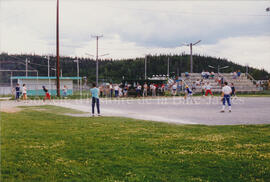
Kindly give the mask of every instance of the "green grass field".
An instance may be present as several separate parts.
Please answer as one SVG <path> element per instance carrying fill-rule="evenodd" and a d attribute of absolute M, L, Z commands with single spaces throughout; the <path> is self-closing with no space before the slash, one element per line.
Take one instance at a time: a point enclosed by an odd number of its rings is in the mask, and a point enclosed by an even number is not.
<path fill-rule="evenodd" d="M 212 181 L 220 182 L 263 181 L 270 181 L 270 125 L 221 126 L 177 125 L 114 117 L 100 117 L 88 118 L 59 115 L 56 113 L 78 113 L 71 110 L 48 106 L 29 107 L 18 113 L 1 113 L 1 182 L 58 181 L 69 181 L 114 182 L 127 181 L 150 182 Z"/>

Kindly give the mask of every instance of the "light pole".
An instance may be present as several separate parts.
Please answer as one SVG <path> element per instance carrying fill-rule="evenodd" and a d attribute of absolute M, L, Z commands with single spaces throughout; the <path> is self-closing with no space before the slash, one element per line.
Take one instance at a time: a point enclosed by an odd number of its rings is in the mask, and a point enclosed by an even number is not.
<path fill-rule="evenodd" d="M 77 77 L 80 77 L 79 76 L 79 60 L 78 59 L 73 61 L 77 63 Z M 77 86 L 79 89 L 79 81 L 77 81 Z M 77 78 L 77 79 L 78 79 L 79 78 Z"/>
<path fill-rule="evenodd" d="M 185 45 L 190 47 L 190 73 L 193 73 L 193 62 L 192 47 L 194 46 L 200 42 L 202 41 L 200 40 L 194 43 L 184 44 Z"/>
<path fill-rule="evenodd" d="M 28 77 L 28 63 L 30 63 L 30 61 L 26 58 L 25 62 L 26 70 L 26 77 Z"/>
<path fill-rule="evenodd" d="M 145 55 L 145 81 L 147 78 L 147 55 Z"/>
<path fill-rule="evenodd" d="M 48 64 L 48 77 L 50 77 L 50 58 L 51 57 L 47 56 Z"/>
<path fill-rule="evenodd" d="M 51 86 L 50 73 L 50 58 L 51 57 L 47 56 L 48 66 L 48 72 L 49 86 L 49 90 L 51 90 Z"/>
<path fill-rule="evenodd" d="M 169 56 L 168 58 L 167 71 L 167 75 L 169 79 L 169 72 L 170 64 L 169 66 L 170 58 Z"/>

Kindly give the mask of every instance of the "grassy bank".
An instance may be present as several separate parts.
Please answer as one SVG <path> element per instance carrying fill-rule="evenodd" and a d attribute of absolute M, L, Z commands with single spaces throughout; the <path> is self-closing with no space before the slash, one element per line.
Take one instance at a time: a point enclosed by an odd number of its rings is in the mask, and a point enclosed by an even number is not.
<path fill-rule="evenodd" d="M 65 113 L 74 111 L 48 106 L 27 108 L 22 112 L 9 114 L 1 113 L 1 181 L 96 181 L 136 181 L 140 182 L 147 181 L 159 182 L 164 181 L 172 182 L 177 181 L 238 181 L 269 181 L 270 177 L 270 125 L 221 126 L 176 125 L 114 117 L 84 118 L 59 115 L 56 113 Z"/>

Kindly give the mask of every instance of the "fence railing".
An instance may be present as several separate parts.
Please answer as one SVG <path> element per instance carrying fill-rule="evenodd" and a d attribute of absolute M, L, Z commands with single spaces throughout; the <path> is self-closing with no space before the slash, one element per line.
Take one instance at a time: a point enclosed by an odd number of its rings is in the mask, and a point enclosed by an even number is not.
<path fill-rule="evenodd" d="M 10 87 L 0 87 L 0 95 L 11 95 L 12 93 L 12 88 Z"/>
<path fill-rule="evenodd" d="M 256 84 L 257 81 L 253 78 L 255 77 L 253 77 L 248 73 L 246 73 L 247 78 L 251 79 L 254 85 L 255 84 Z"/>

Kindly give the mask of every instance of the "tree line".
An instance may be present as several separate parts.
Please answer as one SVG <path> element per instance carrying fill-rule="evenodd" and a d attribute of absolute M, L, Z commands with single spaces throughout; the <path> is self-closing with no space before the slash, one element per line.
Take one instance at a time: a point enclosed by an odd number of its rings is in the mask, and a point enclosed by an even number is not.
<path fill-rule="evenodd" d="M 112 82 L 119 82 L 123 79 L 144 79 L 145 69 L 145 58 L 141 57 L 142 58 L 114 60 L 110 59 L 103 59 L 99 61 L 99 78 L 101 81 Z M 177 76 L 185 72 L 189 72 L 190 68 L 190 56 L 185 54 L 179 55 L 147 55 L 147 76 L 150 77 L 154 75 L 167 75 L 168 65 L 168 57 L 169 59 L 169 72 L 170 76 Z M 0 69 L 21 70 L 25 70 L 25 58 L 29 60 L 28 66 L 29 70 L 38 70 L 40 76 L 47 76 L 48 70 L 47 66 L 48 62 L 46 56 L 37 55 L 17 54 L 11 55 L 3 52 L 0 56 Z M 77 64 L 74 60 L 78 59 L 80 66 L 80 76 L 87 77 L 88 81 L 95 81 L 96 73 L 96 61 L 90 58 L 78 57 L 64 57 L 60 57 L 60 68 L 61 66 L 63 76 L 77 76 Z M 221 72 L 228 73 L 239 70 L 244 73 L 246 71 L 246 67 L 235 63 L 226 59 L 207 56 L 199 55 L 193 55 L 193 72 L 212 71 L 217 72 L 217 70 L 208 66 L 210 65 L 217 68 L 219 64 L 220 67 L 228 66 L 228 68 L 222 70 Z M 269 74 L 266 70 L 249 67 L 248 68 L 249 73 L 256 79 L 260 80 L 265 79 L 269 79 Z M 55 76 L 55 71 L 53 70 L 56 66 L 56 56 L 50 56 L 50 76 Z M 1 82 L 8 82 L 10 75 L 8 72 L 1 72 Z M 24 76 L 26 72 L 13 73 L 13 76 Z M 35 76 L 35 73 L 29 73 L 29 75 Z"/>

